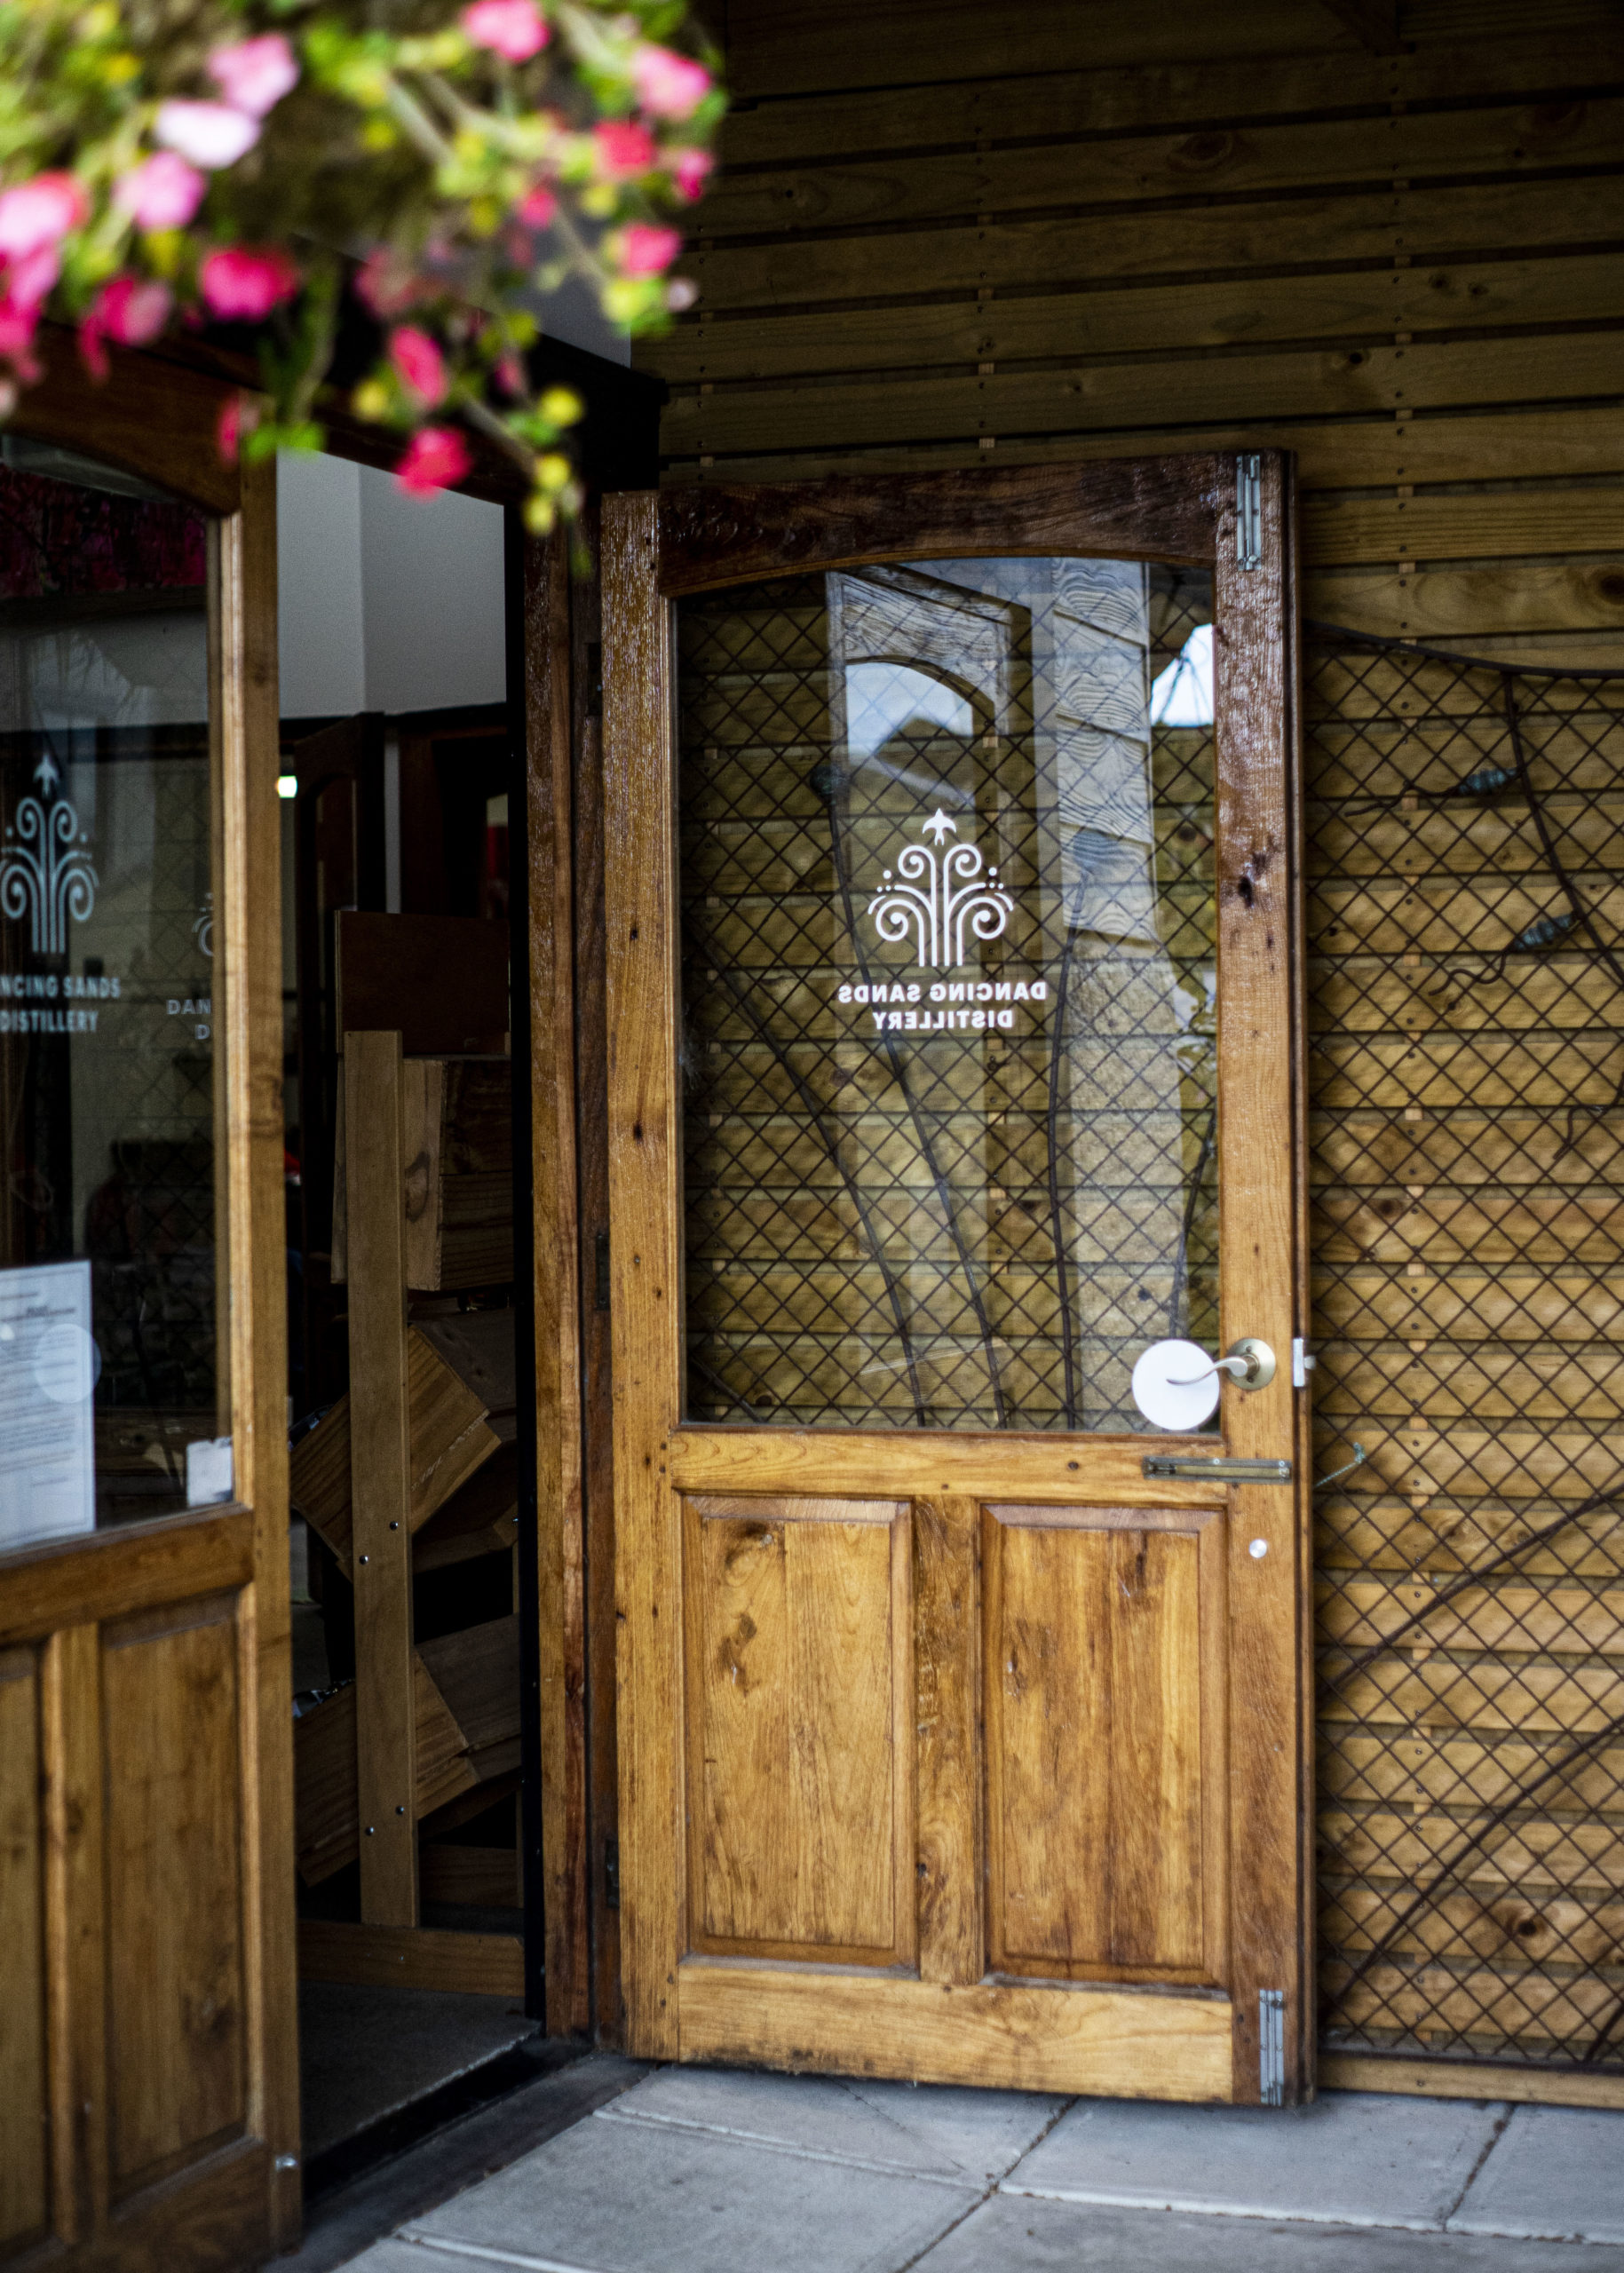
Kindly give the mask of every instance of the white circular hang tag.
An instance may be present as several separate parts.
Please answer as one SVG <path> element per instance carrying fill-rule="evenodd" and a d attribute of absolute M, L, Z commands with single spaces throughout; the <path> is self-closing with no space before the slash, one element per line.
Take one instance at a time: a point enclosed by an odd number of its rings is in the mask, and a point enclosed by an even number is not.
<path fill-rule="evenodd" d="M 1209 1354 L 1189 1340 L 1171 1339 L 1153 1343 L 1142 1353 L 1134 1368 L 1131 1387 L 1134 1400 L 1142 1415 L 1155 1426 L 1168 1431 L 1190 1431 L 1200 1428 L 1212 1416 L 1219 1403 L 1221 1378 Z"/>
<path fill-rule="evenodd" d="M 53 1403 L 69 1405 L 82 1403 L 91 1396 L 101 1374 L 101 1359 L 99 1345 L 86 1330 L 68 1321 L 47 1328 L 40 1337 L 35 1350 L 34 1366 L 36 1387 Z"/>

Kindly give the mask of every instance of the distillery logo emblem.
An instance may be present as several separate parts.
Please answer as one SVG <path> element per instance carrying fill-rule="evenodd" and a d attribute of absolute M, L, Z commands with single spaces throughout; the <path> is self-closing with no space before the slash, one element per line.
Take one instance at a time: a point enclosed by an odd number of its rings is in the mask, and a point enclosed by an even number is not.
<path fill-rule="evenodd" d="M 939 806 L 919 830 L 931 843 L 907 844 L 869 902 L 867 915 L 881 945 L 910 946 L 915 967 L 947 972 L 966 965 L 968 943 L 994 941 L 1004 934 L 1016 903 L 973 843 L 947 843 L 959 826 Z M 1042 1004 L 1049 994 L 1045 980 L 1010 978 L 915 982 L 881 979 L 839 986 L 837 1002 L 868 1009 L 876 1033 L 986 1032 L 1015 1026 L 1018 1004 Z"/>
<path fill-rule="evenodd" d="M 57 956 L 66 952 L 67 920 L 83 923 L 92 914 L 99 879 L 87 849 L 90 842 L 72 802 L 64 793 L 51 802 L 51 790 L 59 787 L 59 768 L 47 752 L 34 772 L 43 794 L 20 800 L 0 850 L 0 909 L 13 921 L 28 917 L 33 953 Z"/>
<path fill-rule="evenodd" d="M 966 934 L 976 941 L 987 942 L 1002 935 L 1015 905 L 1010 892 L 997 882 L 997 870 L 985 870 L 981 850 L 969 842 L 945 846 L 948 835 L 956 835 L 958 825 L 939 807 L 921 827 L 922 836 L 934 838 L 934 845 L 909 843 L 898 857 L 895 875 L 888 867 L 867 910 L 878 939 L 888 946 L 909 941 L 917 947 L 913 961 L 923 967 L 951 970 L 966 962 Z"/>

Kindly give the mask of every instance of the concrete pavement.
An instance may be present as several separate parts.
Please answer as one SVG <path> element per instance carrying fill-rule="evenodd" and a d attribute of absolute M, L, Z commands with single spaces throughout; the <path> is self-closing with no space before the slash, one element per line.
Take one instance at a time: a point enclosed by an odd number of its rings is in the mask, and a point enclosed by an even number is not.
<path fill-rule="evenodd" d="M 557 2135 L 345 2261 L 359 2273 L 1624 2273 L 1624 2114 L 1336 2092 L 1295 2112 L 1187 2107 L 670 2067 L 648 2073 Z"/>

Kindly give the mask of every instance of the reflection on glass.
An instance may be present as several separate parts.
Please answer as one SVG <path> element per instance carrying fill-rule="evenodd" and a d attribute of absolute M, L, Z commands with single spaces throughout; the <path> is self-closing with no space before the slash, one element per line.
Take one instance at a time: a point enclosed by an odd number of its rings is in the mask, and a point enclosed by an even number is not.
<path fill-rule="evenodd" d="M 1216 1329 L 1216 917 L 1213 889 L 1210 590 L 1206 575 L 1134 562 L 1044 558 L 927 562 L 778 582 L 685 601 L 678 609 L 688 1413 L 693 1419 L 808 1424 L 1140 1430 L 1128 1386 L 1140 1349 L 1168 1334 L 1212 1344 Z"/>
<path fill-rule="evenodd" d="M 214 1200 L 214 967 L 204 520 L 126 477 L 63 453 L 8 438 L 0 466 L 0 1102 L 5 1144 L 4 1207 L 0 1207 L 0 1544 L 186 1506 L 187 1445 L 207 1444 L 226 1427 L 217 1404 Z"/>

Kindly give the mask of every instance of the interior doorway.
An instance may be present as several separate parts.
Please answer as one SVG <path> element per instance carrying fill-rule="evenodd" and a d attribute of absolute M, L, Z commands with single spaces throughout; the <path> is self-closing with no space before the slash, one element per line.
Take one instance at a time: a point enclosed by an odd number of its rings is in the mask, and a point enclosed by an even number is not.
<path fill-rule="evenodd" d="M 515 1147 L 510 928 L 513 824 L 522 827 L 522 745 L 509 711 L 504 510 L 469 496 L 407 499 L 385 473 L 326 457 L 282 462 L 280 495 L 283 1005 L 301 2063 L 306 2192 L 316 2191 L 458 2105 L 502 2086 L 539 2024 L 527 2010 L 519 1631 L 535 1582 L 521 1536 L 532 1414 L 526 1398 L 522 1146 Z"/>

